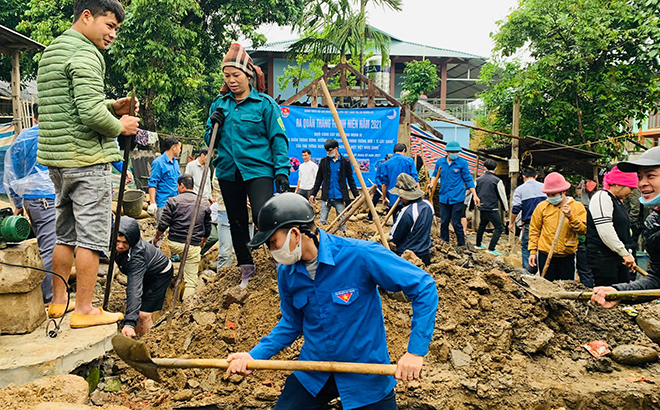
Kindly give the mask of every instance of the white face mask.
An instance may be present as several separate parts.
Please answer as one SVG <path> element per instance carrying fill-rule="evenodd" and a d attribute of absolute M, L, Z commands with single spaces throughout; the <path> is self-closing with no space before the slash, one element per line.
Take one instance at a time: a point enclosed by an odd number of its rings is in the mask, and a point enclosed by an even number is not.
<path fill-rule="evenodd" d="M 286 240 L 281 248 L 275 250 L 271 250 L 271 253 L 276 262 L 285 265 L 293 265 L 301 259 L 302 254 L 302 250 L 301 246 L 302 240 L 300 240 L 294 250 L 290 252 L 290 241 L 292 229 L 287 234 Z"/>

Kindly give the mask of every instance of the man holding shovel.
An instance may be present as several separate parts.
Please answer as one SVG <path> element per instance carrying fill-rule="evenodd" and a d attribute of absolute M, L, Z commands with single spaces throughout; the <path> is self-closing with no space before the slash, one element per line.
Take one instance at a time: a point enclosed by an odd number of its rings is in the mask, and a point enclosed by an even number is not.
<path fill-rule="evenodd" d="M 648 275 L 629 283 L 620 283 L 604 287 L 597 287 L 593 289 L 592 304 L 608 308 L 616 306 L 619 301 L 606 301 L 605 296 L 607 292 L 635 290 L 660 289 L 660 155 L 660 147 L 656 147 L 647 151 L 636 160 L 618 163 L 618 169 L 624 172 L 637 172 L 639 180 L 638 186 L 643 196 L 638 200 L 645 206 L 652 208 L 651 214 L 646 219 L 643 224 L 642 233 L 649 259 Z"/>
<path fill-rule="evenodd" d="M 114 101 L 106 99 L 104 92 L 105 60 L 100 51 L 106 49 L 114 40 L 125 15 L 122 5 L 116 0 L 76 0 L 73 5 L 74 21 L 72 27 L 57 38 L 46 48 L 40 61 L 37 79 L 39 105 L 41 114 L 37 157 L 38 164 L 47 166 L 55 188 L 56 226 L 57 244 L 53 252 L 52 270 L 68 281 L 72 267 L 76 247 L 77 286 L 76 293 L 75 311 L 71 318 L 70 327 L 76 328 L 115 323 L 123 318 L 122 313 L 109 313 L 92 306 L 93 297 L 99 265 L 99 253 L 108 251 L 110 244 L 112 189 L 110 163 L 122 160 L 115 139 L 118 135 L 136 135 L 140 119 L 129 114 L 130 97 Z M 49 309 L 49 317 L 60 317 L 66 313 L 67 294 L 64 282 L 56 279 L 53 283 L 53 299 Z"/>
<path fill-rule="evenodd" d="M 581 203 L 566 195 L 566 191 L 572 186 L 559 172 L 552 172 L 545 178 L 542 192 L 547 195 L 547 199 L 539 204 L 532 215 L 529 230 L 529 243 L 528 248 L 530 252 L 529 264 L 532 268 L 538 265 L 539 272 L 543 272 L 546 262 L 550 259 L 548 267 L 544 277 L 550 281 L 559 280 L 573 280 L 575 273 L 575 255 L 578 244 L 578 235 L 585 235 L 587 228 L 586 221 L 587 217 L 585 208 Z"/>
<path fill-rule="evenodd" d="M 305 342 L 299 357 L 305 361 L 336 361 L 370 363 L 390 363 L 378 286 L 390 291 L 403 291 L 411 301 L 413 308 L 411 334 L 407 351 L 397 364 L 396 380 L 413 380 L 418 378 L 432 336 L 438 300 L 435 284 L 430 275 L 376 243 L 334 236 L 317 229 L 314 223 L 314 211 L 310 204 L 298 194 L 284 193 L 268 200 L 259 214 L 259 231 L 250 243 L 251 248 L 267 243 L 275 260 L 280 263 L 278 270 L 278 283 L 282 316 L 277 326 L 248 353 L 235 353 L 226 358 L 230 363 L 227 374 L 248 375 L 247 361 L 253 359 L 268 359 L 292 343 L 303 333 Z M 396 382 L 393 377 L 352 373 L 296 372 L 289 376 L 275 409 L 281 410 L 319 408 L 340 396 L 344 409 L 396 409 L 394 389 Z"/>

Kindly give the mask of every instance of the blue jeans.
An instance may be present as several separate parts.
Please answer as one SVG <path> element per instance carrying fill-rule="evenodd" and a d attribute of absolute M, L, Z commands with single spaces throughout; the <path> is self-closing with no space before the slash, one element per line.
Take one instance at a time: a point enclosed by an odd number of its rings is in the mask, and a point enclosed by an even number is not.
<path fill-rule="evenodd" d="M 218 268 L 230 266 L 233 264 L 232 240 L 229 222 L 226 211 L 218 211 L 218 221 L 217 230 L 219 247 L 218 262 Z"/>
<path fill-rule="evenodd" d="M 440 203 L 440 209 L 441 227 L 440 236 L 442 241 L 449 243 L 449 223 L 452 222 L 457 239 L 457 246 L 465 246 L 465 235 L 461 221 L 463 210 L 463 202 L 453 204 L 448 204 Z"/>
<path fill-rule="evenodd" d="M 283 390 L 274 409 L 275 410 L 320 410 L 326 408 L 327 403 L 340 396 L 333 376 L 330 377 L 324 386 L 319 392 L 316 397 L 312 396 L 298 380 L 293 373 L 287 379 Z M 397 410 L 395 392 L 393 389 L 388 395 L 378 402 L 362 407 L 356 410 Z"/>
<path fill-rule="evenodd" d="M 345 208 L 345 205 L 342 199 L 329 199 L 329 200 L 321 202 L 320 213 L 320 224 L 325 225 L 327 222 L 330 209 L 334 208 L 337 216 L 343 212 Z M 340 229 L 340 231 L 345 231 L 345 223 Z"/>
<path fill-rule="evenodd" d="M 24 208 L 30 219 L 33 230 L 37 239 L 40 254 L 44 269 L 49 271 L 52 270 L 52 259 L 53 251 L 57 241 L 55 229 L 56 221 L 55 199 L 37 198 L 39 199 L 24 199 L 23 204 Z M 46 272 L 45 277 L 41 285 L 44 303 L 51 303 L 53 294 L 53 280 L 52 273 Z"/>
<path fill-rule="evenodd" d="M 522 256 L 522 267 L 527 270 L 529 270 L 529 259 L 530 253 L 528 249 L 529 233 L 529 226 L 530 220 L 524 223 L 523 229 L 523 233 L 521 246 Z"/>

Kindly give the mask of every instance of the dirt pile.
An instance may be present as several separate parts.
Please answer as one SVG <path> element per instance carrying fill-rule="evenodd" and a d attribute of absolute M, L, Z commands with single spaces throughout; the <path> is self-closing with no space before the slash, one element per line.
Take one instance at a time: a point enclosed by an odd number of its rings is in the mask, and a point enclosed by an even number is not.
<path fill-rule="evenodd" d="M 530 409 L 597 409 L 606 408 L 633 409 L 660 408 L 656 386 L 638 380 L 642 376 L 660 381 L 660 364 L 652 364 L 641 367 L 628 367 L 612 362 L 609 358 L 595 359 L 583 348 L 584 343 L 604 339 L 612 348 L 632 344 L 660 351 L 659 347 L 643 333 L 633 318 L 620 309 L 603 310 L 583 302 L 565 301 L 541 301 L 519 287 L 520 278 L 511 267 L 482 254 L 436 245 L 431 264 L 427 270 L 435 279 L 440 297 L 434 336 L 424 367 L 423 380 L 400 384 L 396 387 L 400 409 L 490 409 L 497 408 Z M 240 281 L 239 268 L 226 268 L 209 280 L 202 291 L 186 300 L 174 314 L 170 331 L 164 323 L 143 338 L 154 357 L 176 357 L 223 358 L 233 352 L 248 351 L 275 326 L 280 317 L 275 264 L 262 249 L 255 253 L 257 273 L 245 292 L 235 287 Z M 262 370 L 247 378 L 233 376 L 225 381 L 221 370 L 161 370 L 162 384 L 153 383 L 118 361 L 114 371 L 123 383 L 123 405 L 139 402 L 162 408 L 273 408 L 288 373 Z M 408 340 L 412 310 L 404 295 L 382 292 L 383 308 L 392 363 L 404 355 Z M 376 231 L 374 225 L 360 220 L 348 224 L 348 235 L 370 238 Z M 303 343 L 302 337 L 273 359 L 295 360 Z M 573 290 L 581 285 L 566 283 L 563 288 Z"/>

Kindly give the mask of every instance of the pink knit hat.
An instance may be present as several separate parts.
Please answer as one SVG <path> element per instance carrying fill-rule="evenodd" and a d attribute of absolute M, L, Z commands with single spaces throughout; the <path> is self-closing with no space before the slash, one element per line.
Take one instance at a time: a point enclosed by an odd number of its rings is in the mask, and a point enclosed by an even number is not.
<path fill-rule="evenodd" d="M 618 185 L 633 188 L 633 189 L 638 187 L 638 177 L 636 172 L 623 172 L 618 169 L 618 167 L 613 167 L 611 171 L 605 174 L 603 182 L 604 189 L 609 189 L 610 185 Z"/>
<path fill-rule="evenodd" d="M 551 194 L 560 193 L 568 190 L 572 185 L 568 182 L 567 182 L 563 175 L 557 172 L 553 172 L 548 174 L 544 180 L 544 185 L 542 189 L 542 193 Z"/>

